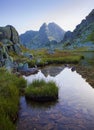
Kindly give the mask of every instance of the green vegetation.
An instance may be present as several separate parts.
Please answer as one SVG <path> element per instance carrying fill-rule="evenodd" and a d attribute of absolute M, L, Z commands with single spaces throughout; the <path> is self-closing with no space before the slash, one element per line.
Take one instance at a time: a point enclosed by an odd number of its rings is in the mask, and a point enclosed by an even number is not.
<path fill-rule="evenodd" d="M 89 34 L 86 40 L 86 41 L 90 41 L 94 42 L 94 30 L 93 32 Z"/>
<path fill-rule="evenodd" d="M 73 63 L 75 64 L 80 62 L 80 61 L 83 57 L 83 56 L 79 54 L 79 55 L 74 51 L 68 51 L 60 50 L 56 50 L 52 53 L 51 53 L 48 51 L 44 49 L 36 51 L 32 51 L 32 53 L 34 57 L 31 61 L 29 60 L 27 61 L 30 67 L 34 66 L 35 65 L 39 66 L 43 66 L 51 64 L 58 64 L 65 63 L 63 64 L 70 63 L 68 64 Z"/>
<path fill-rule="evenodd" d="M 27 62 L 29 66 L 30 67 L 34 67 L 36 65 L 40 67 L 43 66 L 51 64 L 63 64 L 70 63 L 68 64 L 72 63 L 75 64 L 79 63 L 82 58 L 82 55 L 79 54 L 79 56 L 76 52 L 76 49 L 75 51 L 71 50 L 72 51 L 68 50 L 59 50 L 55 49 L 57 50 L 51 50 L 53 51 L 45 49 L 34 50 L 30 50 L 22 46 L 21 47 L 21 48 L 24 53 L 28 52 L 29 54 L 33 55 L 33 58 L 31 59 L 22 55 L 20 56 L 19 56 L 15 53 L 14 52 L 10 52 L 9 56 L 10 54 L 11 58 L 12 56 L 15 62 L 16 61 L 18 63 L 22 63 Z M 80 48 L 81 51 L 85 50 L 81 48 Z M 79 51 L 78 49 L 77 52 Z"/>
<path fill-rule="evenodd" d="M 58 88 L 55 83 L 51 81 L 46 83 L 44 80 L 36 80 L 32 82 L 33 83 L 29 85 L 26 89 L 26 90 L 25 94 L 27 99 L 31 99 L 37 101 L 49 101 L 56 100 L 58 97 Z"/>
<path fill-rule="evenodd" d="M 4 69 L 0 69 L 0 130 L 14 130 L 16 129 L 14 124 L 12 123 L 16 120 L 19 107 L 19 92 L 20 88 L 25 87 L 26 87 L 26 81 L 24 81 L 24 79 L 16 77 L 17 76 L 9 73 Z"/>

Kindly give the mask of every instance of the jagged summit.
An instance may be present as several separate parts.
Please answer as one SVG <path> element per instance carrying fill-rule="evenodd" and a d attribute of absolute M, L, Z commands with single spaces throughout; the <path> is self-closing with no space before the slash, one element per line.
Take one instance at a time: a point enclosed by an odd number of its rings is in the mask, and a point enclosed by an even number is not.
<path fill-rule="evenodd" d="M 28 48 L 40 48 L 45 47 L 51 44 L 51 43 L 55 43 L 59 42 L 63 39 L 65 32 L 63 29 L 53 22 L 48 24 L 44 23 L 43 23 L 38 32 L 34 35 L 33 34 L 35 33 L 31 32 L 32 33 L 28 35 L 27 32 L 21 35 L 20 37 L 23 45 L 24 45 Z M 27 43 L 26 40 L 23 39 L 29 39 Z M 33 37 L 29 36 L 32 35 L 33 35 Z"/>

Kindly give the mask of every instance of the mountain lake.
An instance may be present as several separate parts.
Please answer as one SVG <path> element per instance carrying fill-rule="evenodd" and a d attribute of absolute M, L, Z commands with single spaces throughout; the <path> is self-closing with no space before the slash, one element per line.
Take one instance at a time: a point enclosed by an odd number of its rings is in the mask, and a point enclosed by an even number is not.
<path fill-rule="evenodd" d="M 33 80 L 38 79 L 43 79 L 47 82 L 48 81 L 54 81 L 57 85 L 59 89 L 59 97 L 57 101 L 55 102 L 40 103 L 36 102 L 27 102 L 25 98 L 25 96 L 21 96 L 20 101 L 20 107 L 18 119 L 17 124 L 17 130 L 94 130 L 94 90 L 88 82 L 86 82 L 86 79 L 82 78 L 82 77 L 76 70 L 72 71 L 71 68 L 72 67 L 66 67 L 63 65 L 59 65 L 61 66 L 48 66 L 39 70 L 39 72 L 37 74 L 31 75 L 27 77 L 24 76 L 28 83 L 32 83 Z M 89 55 L 88 55 L 84 53 L 84 54 L 89 60 L 93 58 L 94 58 L 94 53 L 89 53 Z M 88 63 L 84 61 L 84 62 L 81 63 L 86 65 Z M 89 66 L 90 68 L 90 63 Z"/>

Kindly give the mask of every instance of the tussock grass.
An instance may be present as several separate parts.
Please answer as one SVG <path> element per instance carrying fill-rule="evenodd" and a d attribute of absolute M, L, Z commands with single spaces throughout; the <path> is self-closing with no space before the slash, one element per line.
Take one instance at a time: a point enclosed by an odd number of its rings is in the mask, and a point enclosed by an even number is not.
<path fill-rule="evenodd" d="M 44 80 L 36 80 L 32 82 L 33 83 L 29 85 L 26 89 L 26 90 L 25 94 L 27 99 L 30 99 L 39 101 L 43 101 L 56 100 L 58 97 L 58 88 L 55 83 L 51 81 L 46 83 Z"/>
<path fill-rule="evenodd" d="M 24 79 L 16 77 L 15 75 L 9 73 L 4 69 L 0 69 L 0 130 L 14 130 L 16 129 L 14 124 L 12 123 L 16 120 L 19 107 L 19 92 L 20 88 L 25 87 L 26 85 L 26 81 L 24 81 Z"/>

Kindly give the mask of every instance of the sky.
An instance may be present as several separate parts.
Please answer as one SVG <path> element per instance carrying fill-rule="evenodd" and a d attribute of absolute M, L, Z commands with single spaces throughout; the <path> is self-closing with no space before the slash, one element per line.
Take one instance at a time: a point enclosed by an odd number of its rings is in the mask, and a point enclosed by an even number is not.
<path fill-rule="evenodd" d="M 40 26 L 45 22 L 47 23 L 54 22 L 60 26 L 60 27 L 66 31 L 70 30 L 73 31 L 78 24 L 80 24 L 82 19 L 86 19 L 84 18 L 91 12 L 94 7 L 94 0 L 0 0 L 0 26 L 2 26 L 11 25 L 15 27 L 19 34 L 26 32 L 28 30 L 39 30 Z"/>

